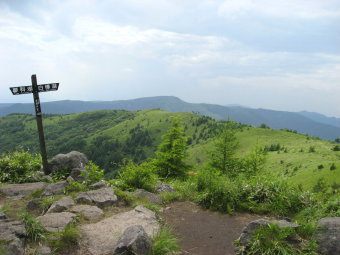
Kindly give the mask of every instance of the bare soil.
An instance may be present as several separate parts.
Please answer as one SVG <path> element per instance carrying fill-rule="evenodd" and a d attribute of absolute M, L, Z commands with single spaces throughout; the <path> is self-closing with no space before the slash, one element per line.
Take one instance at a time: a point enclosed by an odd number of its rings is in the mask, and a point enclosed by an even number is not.
<path fill-rule="evenodd" d="M 164 211 L 164 216 L 166 224 L 172 227 L 174 233 L 179 237 L 182 251 L 181 255 L 234 255 L 235 246 L 233 245 L 233 241 L 239 237 L 243 228 L 250 222 L 257 219 L 265 217 L 261 216 L 242 213 L 235 213 L 233 216 L 205 210 L 192 202 L 186 201 L 184 202 L 175 202 L 169 205 Z"/>

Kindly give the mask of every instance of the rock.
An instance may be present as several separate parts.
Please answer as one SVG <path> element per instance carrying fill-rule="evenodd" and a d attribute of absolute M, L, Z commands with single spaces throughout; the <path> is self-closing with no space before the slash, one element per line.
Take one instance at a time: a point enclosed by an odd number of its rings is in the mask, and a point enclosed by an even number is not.
<path fill-rule="evenodd" d="M 98 182 L 93 184 L 88 187 L 91 189 L 97 189 L 104 188 L 108 187 L 107 183 L 104 181 L 100 181 Z"/>
<path fill-rule="evenodd" d="M 52 158 L 49 163 L 50 167 L 52 173 L 61 172 L 65 172 L 69 174 L 73 168 L 86 168 L 84 167 L 90 163 L 84 154 L 76 151 L 73 151 L 67 154 L 59 154 Z"/>
<path fill-rule="evenodd" d="M 152 245 L 150 237 L 147 235 L 143 227 L 139 225 L 135 225 L 137 226 L 131 226 L 126 229 L 123 234 L 120 238 L 114 250 L 113 254 L 116 255 L 148 255 L 151 249 L 151 245 Z"/>
<path fill-rule="evenodd" d="M 84 205 L 75 205 L 77 206 L 73 206 L 70 210 L 70 212 L 75 213 L 79 213 L 83 214 L 85 218 L 89 219 L 93 219 L 101 217 L 103 214 L 103 210 L 102 210 L 96 206 Z"/>
<path fill-rule="evenodd" d="M 31 200 L 27 203 L 26 208 L 27 210 L 32 211 L 40 210 L 41 208 L 40 199 L 33 199 Z"/>
<path fill-rule="evenodd" d="M 174 188 L 169 185 L 165 183 L 162 183 L 158 184 L 155 188 L 155 189 L 158 193 L 173 192 L 175 191 Z"/>
<path fill-rule="evenodd" d="M 19 200 L 27 197 L 34 192 L 44 188 L 46 187 L 47 183 L 41 182 L 37 182 L 33 183 L 14 184 L 10 184 L 0 187 L 0 192 L 2 193 L 9 198 Z"/>
<path fill-rule="evenodd" d="M 81 183 L 85 181 L 87 177 L 87 173 L 85 169 L 83 168 L 74 168 L 71 170 L 70 177 L 71 177 L 75 180 L 74 181 Z"/>
<path fill-rule="evenodd" d="M 2 247 L 4 251 L 8 254 L 15 255 L 23 255 L 24 253 L 24 240 L 26 236 L 26 232 L 24 224 L 20 221 L 13 220 L 7 219 L 5 219 L 0 221 L 0 244 L 2 244 Z"/>
<path fill-rule="evenodd" d="M 37 219 L 43 226 L 48 232 L 59 232 L 63 230 L 64 228 L 75 220 L 76 216 L 75 214 L 68 212 L 62 212 L 60 213 L 52 213 L 46 214 L 42 216 L 37 217 Z"/>
<path fill-rule="evenodd" d="M 266 226 L 271 223 L 275 223 L 278 224 L 279 227 L 289 227 L 296 228 L 300 226 L 296 224 L 294 224 L 285 220 L 278 220 L 280 221 L 274 220 L 270 221 L 270 220 L 259 219 L 251 222 L 245 227 L 243 229 L 239 239 L 239 244 L 242 246 L 247 246 L 252 239 L 252 237 L 255 232 L 258 228 L 262 226 Z"/>
<path fill-rule="evenodd" d="M 326 217 L 328 218 L 323 218 L 318 221 L 316 234 L 315 235 L 315 239 L 317 240 L 319 247 L 319 253 L 322 255 L 336 255 L 340 254 L 340 217 Z"/>
<path fill-rule="evenodd" d="M 66 180 L 68 184 L 69 182 L 69 184 L 76 181 L 70 176 L 68 176 Z"/>
<path fill-rule="evenodd" d="M 42 181 L 42 180 L 44 176 L 44 172 L 40 171 L 35 171 L 33 174 L 32 179 L 33 177 L 33 180 L 37 182 Z"/>
<path fill-rule="evenodd" d="M 0 220 L 8 219 L 7 218 L 7 216 L 5 215 L 6 214 L 0 211 Z"/>
<path fill-rule="evenodd" d="M 72 206 L 76 204 L 75 203 L 72 198 L 67 196 L 68 197 L 64 197 L 57 201 L 52 204 L 46 213 L 52 213 L 61 212 L 66 210 Z"/>
<path fill-rule="evenodd" d="M 117 201 L 117 197 L 114 193 L 112 188 L 103 188 L 101 189 L 88 191 L 79 193 L 76 198 L 76 201 L 79 203 L 94 204 L 102 208 L 107 206 L 111 206 L 114 205 Z"/>
<path fill-rule="evenodd" d="M 87 251 L 93 255 L 101 255 L 112 254 L 113 250 L 116 246 L 118 242 L 119 238 L 128 227 L 136 225 L 141 225 L 144 229 L 147 234 L 150 238 L 158 232 L 159 228 L 159 224 L 156 217 L 155 213 L 148 209 L 142 206 L 137 206 L 136 208 L 130 211 L 122 213 L 117 214 L 93 224 L 89 224 L 81 226 L 80 229 L 83 236 L 81 246 L 84 249 L 83 254 Z"/>
<path fill-rule="evenodd" d="M 52 177 L 48 175 L 44 175 L 42 178 L 42 180 L 49 182 L 52 182 L 53 181 Z"/>
<path fill-rule="evenodd" d="M 65 181 L 59 181 L 61 182 L 52 183 L 45 187 L 43 194 L 45 196 L 50 196 L 54 195 L 63 194 L 65 189 L 69 184 Z"/>
<path fill-rule="evenodd" d="M 40 255 L 48 255 L 52 254 L 52 252 L 50 248 L 51 247 L 45 246 L 40 246 L 36 249 L 35 254 Z"/>
<path fill-rule="evenodd" d="M 157 195 L 153 193 L 146 191 L 142 189 L 139 189 L 132 193 L 140 197 L 147 198 L 150 203 L 158 205 L 162 205 L 163 202 L 161 198 Z"/>

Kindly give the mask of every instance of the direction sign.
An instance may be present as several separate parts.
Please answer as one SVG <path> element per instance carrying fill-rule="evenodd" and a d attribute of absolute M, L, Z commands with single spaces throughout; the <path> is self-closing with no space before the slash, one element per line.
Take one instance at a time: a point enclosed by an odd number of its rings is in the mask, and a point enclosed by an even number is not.
<path fill-rule="evenodd" d="M 28 94 L 33 93 L 33 87 L 31 86 L 22 86 L 18 87 L 10 87 L 10 89 L 13 95 Z M 58 90 L 59 84 L 60 83 L 52 83 L 48 84 L 41 84 L 37 86 L 38 88 L 38 92 L 43 92 L 54 91 Z"/>

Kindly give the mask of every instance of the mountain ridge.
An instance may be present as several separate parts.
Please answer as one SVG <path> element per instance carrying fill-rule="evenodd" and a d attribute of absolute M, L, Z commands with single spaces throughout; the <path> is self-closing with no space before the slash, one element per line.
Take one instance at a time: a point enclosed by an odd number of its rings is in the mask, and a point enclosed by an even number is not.
<path fill-rule="evenodd" d="M 340 125 L 336 126 L 340 119 L 327 117 L 321 114 L 305 112 L 292 112 L 263 109 L 256 109 L 239 106 L 224 106 L 215 104 L 199 103 L 189 103 L 173 96 L 159 96 L 157 97 L 147 97 L 128 100 L 106 101 L 93 101 L 67 100 L 55 101 L 42 103 L 42 109 L 45 114 L 68 114 L 99 110 L 127 110 L 132 111 L 156 108 L 172 112 L 193 112 L 202 115 L 209 116 L 218 120 L 224 120 L 229 119 L 249 125 L 258 126 L 264 123 L 274 129 L 291 129 L 303 134 L 307 134 L 329 140 L 333 140 L 340 137 Z M 28 103 L 22 104 L 14 104 L 0 108 L 0 116 L 5 116 L 12 113 L 25 113 L 34 114 L 33 104 Z"/>

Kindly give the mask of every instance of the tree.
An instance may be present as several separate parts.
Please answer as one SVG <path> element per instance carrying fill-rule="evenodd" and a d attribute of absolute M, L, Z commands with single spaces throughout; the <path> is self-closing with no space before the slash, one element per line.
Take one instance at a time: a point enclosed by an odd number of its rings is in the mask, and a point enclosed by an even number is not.
<path fill-rule="evenodd" d="M 239 161 L 235 157 L 235 153 L 237 146 L 238 148 L 238 143 L 235 136 L 236 132 L 230 125 L 226 124 L 220 136 L 214 143 L 214 149 L 210 153 L 209 157 L 211 158 L 209 162 L 210 166 L 226 174 L 230 175 L 234 175 Z"/>
<path fill-rule="evenodd" d="M 250 154 L 245 158 L 244 163 L 245 170 L 248 175 L 253 175 L 257 173 L 262 170 L 263 170 L 265 162 L 266 162 L 266 156 L 264 150 L 260 147 L 259 146 L 255 146 L 252 150 Z"/>
<path fill-rule="evenodd" d="M 187 138 L 184 133 L 180 117 L 172 117 L 172 125 L 169 129 L 167 133 L 162 136 L 162 141 L 156 154 L 156 159 L 154 160 L 154 164 L 157 172 L 160 176 L 165 178 L 172 177 L 185 177 L 188 170 L 190 170 L 191 166 L 184 162 L 185 159 L 188 155 L 186 151 L 187 149 Z"/>
<path fill-rule="evenodd" d="M 337 138 L 333 141 L 336 143 L 340 143 L 340 138 Z"/>

